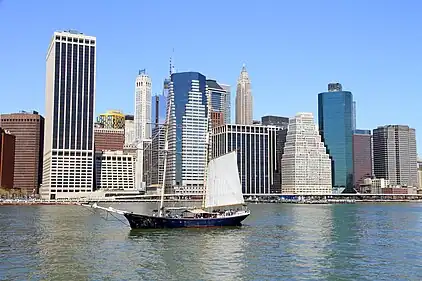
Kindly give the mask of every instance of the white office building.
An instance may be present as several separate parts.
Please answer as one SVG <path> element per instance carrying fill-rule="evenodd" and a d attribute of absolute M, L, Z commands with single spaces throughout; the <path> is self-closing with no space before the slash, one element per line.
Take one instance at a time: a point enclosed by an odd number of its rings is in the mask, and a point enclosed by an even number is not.
<path fill-rule="evenodd" d="M 125 154 L 121 151 L 106 151 L 102 152 L 96 152 L 96 184 L 98 189 L 107 189 L 120 190 L 135 189 L 135 157 L 129 154 Z"/>
<path fill-rule="evenodd" d="M 147 139 L 151 138 L 151 86 L 151 78 L 146 74 L 145 70 L 140 70 L 135 82 L 135 114 L 134 118 L 135 128 L 135 137 L 137 141 L 142 141 L 143 139 Z"/>
<path fill-rule="evenodd" d="M 71 193 L 73 198 L 76 193 L 81 194 L 92 191 L 94 187 L 94 177 L 93 173 L 94 161 L 94 139 L 93 135 L 94 125 L 96 75 L 96 37 L 88 36 L 76 31 L 66 31 L 54 32 L 48 50 L 46 60 L 46 85 L 45 94 L 46 100 L 45 117 L 44 150 L 43 181 L 40 193 L 43 199 L 67 198 Z"/>
<path fill-rule="evenodd" d="M 289 123 L 284 151 L 281 162 L 282 170 L 282 193 L 289 194 L 332 194 L 331 161 L 325 147 L 314 121 L 312 113 L 298 113 L 295 117 L 290 119 Z"/>

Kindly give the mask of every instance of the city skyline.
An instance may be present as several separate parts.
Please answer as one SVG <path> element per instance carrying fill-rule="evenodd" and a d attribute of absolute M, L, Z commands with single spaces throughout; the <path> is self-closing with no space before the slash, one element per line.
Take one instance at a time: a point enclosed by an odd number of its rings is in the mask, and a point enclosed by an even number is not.
<path fill-rule="evenodd" d="M 232 105 L 234 105 L 234 89 L 241 65 L 245 63 L 253 83 L 254 99 L 254 119 L 267 115 L 293 116 L 298 111 L 312 112 L 317 117 L 317 94 L 325 89 L 327 82 L 338 81 L 354 94 L 357 105 L 357 128 L 370 129 L 389 124 L 406 124 L 416 129 L 419 152 L 422 147 L 422 130 L 417 122 L 422 116 L 418 106 L 420 98 L 409 81 L 417 81 L 421 71 L 414 63 L 414 57 L 418 55 L 421 44 L 419 38 L 411 35 L 417 33 L 415 26 L 421 21 L 416 13 L 419 3 L 408 4 L 392 3 L 384 4 L 380 10 L 378 4 L 359 1 L 351 3 L 309 3 L 305 6 L 295 3 L 264 2 L 260 4 L 251 3 L 240 6 L 233 3 L 224 3 L 224 13 L 229 19 L 224 22 L 206 22 L 192 28 L 192 7 L 186 3 L 169 3 L 165 12 L 157 3 L 144 1 L 130 5 L 119 5 L 115 4 L 99 7 L 91 3 L 80 2 L 76 0 L 71 8 L 59 2 L 56 8 L 61 7 L 69 12 L 65 15 L 53 14 L 51 6 L 46 3 L 25 3 L 24 10 L 20 1 L 1 1 L 0 33 L 6 38 L 13 38 L 14 44 L 3 44 L 0 48 L 0 61 L 10 67 L 1 70 L 1 94 L 10 96 L 0 104 L 0 112 L 5 113 L 36 110 L 45 116 L 44 107 L 45 67 L 44 63 L 45 49 L 53 31 L 72 28 L 97 37 L 99 48 L 97 91 L 96 115 L 109 109 L 118 109 L 128 114 L 133 114 L 133 75 L 139 69 L 146 68 L 153 81 L 152 94 L 161 93 L 163 79 L 168 76 L 168 59 L 173 56 L 176 71 L 194 70 L 214 79 L 232 85 Z M 189 27 L 194 32 L 209 29 L 216 33 L 224 44 L 218 45 L 186 44 L 190 35 L 181 31 Z M 120 48 L 114 34 L 133 35 L 143 26 L 151 26 L 143 32 L 151 43 L 145 44 L 141 37 L 129 36 L 124 53 L 116 53 Z M 114 17 L 117 8 L 126 16 L 112 25 L 109 17 Z M 149 10 L 146 16 L 134 22 L 137 10 Z M 240 31 L 235 23 L 244 17 L 249 18 Z M 174 22 L 170 11 L 177 11 L 182 16 L 180 21 Z M 164 41 L 163 36 L 170 25 L 181 32 L 169 33 Z M 25 78 L 25 83 L 20 83 L 22 69 L 31 74 Z M 151 16 L 158 13 L 162 15 L 160 23 L 150 24 L 156 20 Z M 332 44 L 330 39 L 333 35 L 345 45 Z M 31 27 L 19 20 L 22 16 L 32 21 Z M 90 21 L 87 14 L 96 13 L 96 21 Z M 356 19 L 351 22 L 342 20 L 348 15 Z M 36 16 L 47 12 L 52 16 L 40 18 Z M 29 40 L 31 44 L 31 49 L 23 49 Z M 76 7 L 84 4 L 84 14 Z M 321 18 L 319 14 L 328 12 L 330 16 Z M 395 107 L 399 96 L 402 107 Z M 206 6 L 202 3 L 198 3 L 197 10 Z M 232 121 L 235 115 L 232 106 Z M 339 24 L 332 25 L 333 20 Z"/>

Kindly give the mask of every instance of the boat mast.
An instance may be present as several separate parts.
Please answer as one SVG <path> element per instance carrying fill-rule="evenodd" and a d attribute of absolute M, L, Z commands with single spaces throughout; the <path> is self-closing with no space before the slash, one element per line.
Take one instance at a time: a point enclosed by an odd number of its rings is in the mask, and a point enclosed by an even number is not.
<path fill-rule="evenodd" d="M 165 138 L 164 153 L 164 157 L 163 178 L 161 192 L 160 202 L 159 215 L 160 217 L 164 215 L 163 211 L 164 207 L 164 197 L 165 193 L 166 175 L 167 166 L 168 146 L 169 148 L 168 141 L 168 136 L 169 120 L 171 109 L 172 104 L 171 103 L 171 99 L 169 99 L 169 103 L 168 105 L 166 121 L 164 127 L 165 125 Z"/>
<path fill-rule="evenodd" d="M 210 101 L 211 99 L 209 95 L 208 98 L 208 120 L 207 124 L 208 124 L 207 128 L 206 139 L 206 158 L 204 172 L 203 194 L 202 199 L 202 209 L 205 209 L 205 201 L 207 189 L 207 183 L 206 185 L 207 180 L 208 166 L 210 150 L 210 110 L 209 105 L 211 104 Z"/>
<path fill-rule="evenodd" d="M 168 130 L 169 126 L 170 114 L 172 110 L 172 101 L 170 96 L 168 94 L 167 98 L 168 102 L 165 126 L 165 138 L 164 153 L 165 153 L 164 157 L 163 178 L 161 192 L 159 215 L 161 218 L 164 214 L 164 197 L 165 193 L 166 177 L 167 166 L 168 146 L 169 148 L 168 141 Z M 173 73 L 172 57 L 170 57 L 170 63 L 169 76 L 170 80 Z M 174 48 L 173 51 L 174 53 Z"/>

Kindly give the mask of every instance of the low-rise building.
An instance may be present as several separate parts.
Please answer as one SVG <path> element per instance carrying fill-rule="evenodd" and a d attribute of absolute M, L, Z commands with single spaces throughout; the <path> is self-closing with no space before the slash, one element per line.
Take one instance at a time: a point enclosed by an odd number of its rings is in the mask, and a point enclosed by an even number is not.
<path fill-rule="evenodd" d="M 94 128 L 94 143 L 95 151 L 104 151 L 108 150 L 113 151 L 119 151 L 123 150 L 124 145 L 125 141 L 125 136 L 124 129 L 114 129 L 100 128 L 96 127 L 98 128 Z"/>
<path fill-rule="evenodd" d="M 97 189 L 135 189 L 135 157 L 132 155 L 123 153 L 123 151 L 103 151 L 101 152 L 96 152 L 96 185 Z"/>

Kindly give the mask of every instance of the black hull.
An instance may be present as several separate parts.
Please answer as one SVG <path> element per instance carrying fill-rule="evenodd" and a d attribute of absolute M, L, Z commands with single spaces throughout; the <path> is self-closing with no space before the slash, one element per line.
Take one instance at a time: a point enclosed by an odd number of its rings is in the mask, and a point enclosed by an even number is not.
<path fill-rule="evenodd" d="M 171 218 L 150 216 L 138 214 L 128 213 L 123 214 L 129 222 L 131 228 L 134 229 L 174 228 L 190 228 L 213 227 L 240 226 L 242 221 L 250 214 L 248 213 L 218 218 Z"/>

